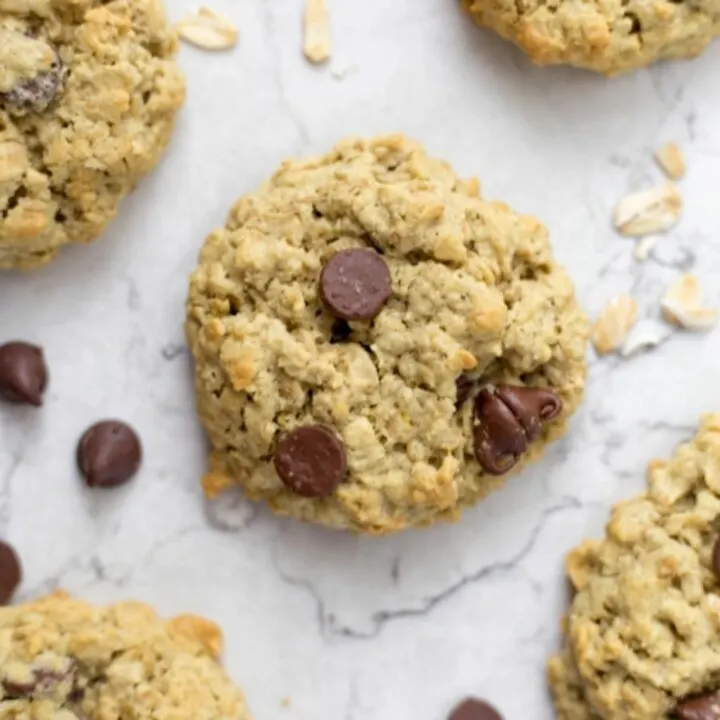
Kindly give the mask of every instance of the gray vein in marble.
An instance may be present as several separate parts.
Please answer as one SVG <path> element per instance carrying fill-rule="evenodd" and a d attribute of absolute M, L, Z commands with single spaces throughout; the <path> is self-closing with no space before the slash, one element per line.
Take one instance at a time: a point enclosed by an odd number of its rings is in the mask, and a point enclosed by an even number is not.
<path fill-rule="evenodd" d="M 429 615 L 435 608 L 467 587 L 478 583 L 490 577 L 518 571 L 518 566 L 532 551 L 538 538 L 549 520 L 556 515 L 582 508 L 583 504 L 578 499 L 568 496 L 542 511 L 526 542 L 520 550 L 508 560 L 490 563 L 469 574 L 463 575 L 456 581 L 436 593 L 421 599 L 419 607 L 407 607 L 394 610 L 379 610 L 372 614 L 372 630 L 365 632 L 355 630 L 349 626 L 336 626 L 334 614 L 326 612 L 326 603 L 314 584 L 305 578 L 292 576 L 283 569 L 279 563 L 276 550 L 272 555 L 274 569 L 285 584 L 302 589 L 309 594 L 315 604 L 315 614 L 321 636 L 331 635 L 356 640 L 371 640 L 378 637 L 387 624 L 397 620 Z M 538 586 L 521 572 L 518 573 L 526 581 L 533 592 L 538 592 Z"/>

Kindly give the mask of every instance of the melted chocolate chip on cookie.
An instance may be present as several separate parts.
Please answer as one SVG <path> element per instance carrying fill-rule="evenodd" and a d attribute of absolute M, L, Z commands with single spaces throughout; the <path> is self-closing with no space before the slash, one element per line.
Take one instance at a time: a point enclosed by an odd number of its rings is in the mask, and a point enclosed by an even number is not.
<path fill-rule="evenodd" d="M 675 711 L 675 714 L 679 720 L 720 720 L 720 692 L 715 692 L 684 700 L 679 703 Z"/>
<path fill-rule="evenodd" d="M 320 283 L 321 296 L 332 313 L 337 317 L 346 320 L 368 320 L 376 317 L 392 294 L 392 279 L 387 265 L 383 259 L 375 250 L 367 249 L 350 249 L 339 252 L 326 263 L 321 272 Z"/>
<path fill-rule="evenodd" d="M 494 475 L 502 475 L 509 471 L 518 462 L 530 443 L 539 437 L 543 424 L 557 417 L 562 408 L 562 402 L 556 394 L 546 389 L 505 385 L 501 385 L 494 389 L 485 388 L 476 396 L 474 410 L 474 425 L 473 432 L 476 458 L 485 471 Z"/>
<path fill-rule="evenodd" d="M 310 498 L 320 498 L 329 495 L 344 479 L 347 469 L 347 461 L 345 447 L 332 431 L 322 425 L 311 425 L 299 427 L 285 434 L 279 442 L 274 454 L 274 463 L 277 473 L 284 484 L 297 495 Z"/>

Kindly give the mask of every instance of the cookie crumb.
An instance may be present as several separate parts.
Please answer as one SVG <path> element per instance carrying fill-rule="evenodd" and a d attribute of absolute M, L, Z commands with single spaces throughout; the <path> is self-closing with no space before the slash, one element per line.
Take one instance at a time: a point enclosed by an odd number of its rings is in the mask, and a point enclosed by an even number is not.
<path fill-rule="evenodd" d="M 668 230 L 677 223 L 680 217 L 683 205 L 680 193 L 672 183 L 667 184 L 630 194 L 623 198 L 616 207 L 614 213 L 614 226 L 622 235 L 639 237 Z"/>
<path fill-rule="evenodd" d="M 683 178 L 686 172 L 686 163 L 682 152 L 678 146 L 674 143 L 668 143 L 659 148 L 655 153 L 655 159 L 658 165 L 668 178 L 675 180 Z"/>
<path fill-rule="evenodd" d="M 325 0 L 307 0 L 304 24 L 304 42 L 303 51 L 306 58 L 313 64 L 319 64 L 328 60 L 331 54 L 331 43 L 329 17 Z"/>
<path fill-rule="evenodd" d="M 617 351 L 624 342 L 635 323 L 637 314 L 637 302 L 628 295 L 617 295 L 602 311 L 592 328 L 591 339 L 597 353 L 602 355 Z"/>
<path fill-rule="evenodd" d="M 181 39 L 200 48 L 208 50 L 225 50 L 234 47 L 237 43 L 239 35 L 237 28 L 226 19 L 208 8 L 202 7 L 195 13 L 190 13 L 176 25 L 176 29 Z"/>
<path fill-rule="evenodd" d="M 687 330 L 698 332 L 708 331 L 718 323 L 718 309 L 703 307 L 699 280 L 693 274 L 684 274 L 669 287 L 662 299 L 661 304 L 662 315 L 668 323 Z"/>

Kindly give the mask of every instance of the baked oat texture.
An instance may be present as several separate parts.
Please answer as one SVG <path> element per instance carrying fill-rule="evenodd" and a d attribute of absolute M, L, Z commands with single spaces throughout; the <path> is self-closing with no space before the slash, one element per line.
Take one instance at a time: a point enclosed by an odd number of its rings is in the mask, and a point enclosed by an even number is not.
<path fill-rule="evenodd" d="M 217 663 L 222 643 L 221 631 L 213 622 L 188 614 L 168 621 L 161 620 L 148 606 L 131 601 L 105 607 L 97 607 L 56 593 L 31 603 L 12 607 L 0 607 L 0 718 L 19 720 L 224 720 L 249 720 L 243 698 Z"/>
<path fill-rule="evenodd" d="M 87 242 L 97 237 L 116 214 L 118 203 L 157 162 L 169 138 L 176 113 L 184 101 L 185 83 L 174 61 L 178 41 L 166 23 L 160 0 L 0 0 L 0 268 L 34 269 L 50 261 L 64 244 Z"/>
<path fill-rule="evenodd" d="M 597 0 L 555 0 L 550 3 L 540 0 L 462 0 L 463 5 L 479 25 L 489 27 L 517 45 L 536 63 L 541 65 L 568 64 L 610 75 L 644 67 L 658 60 L 694 57 L 703 51 L 710 41 L 720 33 L 720 0 L 612 0 L 608 2 Z"/>
<path fill-rule="evenodd" d="M 195 361 L 197 409 L 214 448 L 203 484 L 209 497 L 237 484 L 253 499 L 264 499 L 277 512 L 332 527 L 381 534 L 458 517 L 460 507 L 476 502 L 503 482 L 483 472 L 473 454 L 471 401 L 456 412 L 456 378 L 465 370 L 487 383 L 507 382 L 554 389 L 565 403 L 560 418 L 548 424 L 524 460 L 532 460 L 566 429 L 566 420 L 582 398 L 587 322 L 577 305 L 571 280 L 552 258 L 546 230 L 537 220 L 512 213 L 505 205 L 479 199 L 477 180 L 461 181 L 447 164 L 427 157 L 421 146 L 400 135 L 367 140 L 348 139 L 321 158 L 286 162 L 257 193 L 241 198 L 231 210 L 226 225 L 207 237 L 189 288 L 186 333 Z M 380 249 L 392 275 L 393 294 L 375 320 L 340 326 L 350 336 L 332 343 L 334 320 L 318 295 L 321 266 L 339 250 L 360 247 Z M 302 498 L 286 489 L 273 468 L 272 453 L 280 433 L 313 422 L 332 428 L 346 445 L 349 474 L 330 496 L 320 499 Z"/>
<path fill-rule="evenodd" d="M 655 720 L 674 717 L 673 711 L 680 699 L 720 689 L 720 582 L 713 572 L 711 554 L 720 530 L 720 414 L 706 415 L 694 440 L 679 447 L 672 461 L 653 461 L 649 467 L 649 491 L 614 508 L 603 541 L 586 541 L 570 553 L 567 562 L 568 575 L 576 592 L 565 622 L 566 641 L 564 651 L 549 661 L 549 678 L 560 720 Z"/>

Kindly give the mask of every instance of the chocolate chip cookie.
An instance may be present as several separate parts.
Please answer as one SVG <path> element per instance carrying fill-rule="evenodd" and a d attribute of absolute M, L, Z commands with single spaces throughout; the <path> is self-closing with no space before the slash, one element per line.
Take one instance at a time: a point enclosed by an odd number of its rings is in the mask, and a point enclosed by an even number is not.
<path fill-rule="evenodd" d="M 33 269 L 51 260 L 63 244 L 88 242 L 98 236 L 115 215 L 119 202 L 157 162 L 172 130 L 174 118 L 184 99 L 184 82 L 174 60 L 178 42 L 167 25 L 159 0 L 74 0 L 35 0 L 31 2 L 0 3 L 0 268 Z"/>
<path fill-rule="evenodd" d="M 610 2 L 581 2 L 570 0 L 548 3 L 535 0 L 519 3 L 514 0 L 462 0 L 463 5 L 479 25 L 489 27 L 516 44 L 535 62 L 542 65 L 568 64 L 610 75 L 643 67 L 659 60 L 687 58 L 698 55 L 720 31 L 720 0 L 698 0 L 691 3 L 674 0 L 614 0 Z"/>
<path fill-rule="evenodd" d="M 561 435 L 583 392 L 587 327 L 568 276 L 553 260 L 545 228 L 533 218 L 516 215 L 504 205 L 480 199 L 476 180 L 461 181 L 446 163 L 429 158 L 419 145 L 400 135 L 367 140 L 347 139 L 321 158 L 286 162 L 256 194 L 238 200 L 225 225 L 208 237 L 191 280 L 185 329 L 195 360 L 197 408 L 214 448 L 203 484 L 210 497 L 233 484 L 243 487 L 251 499 L 266 500 L 275 511 L 332 527 L 382 534 L 457 516 L 461 507 L 474 503 L 502 483 L 502 476 L 536 458 L 548 443 Z"/>
<path fill-rule="evenodd" d="M 705 417 L 694 440 L 679 447 L 672 460 L 650 463 L 648 492 L 614 507 L 603 541 L 587 541 L 568 555 L 567 568 L 575 593 L 565 624 L 566 640 L 563 652 L 549 661 L 549 677 L 560 720 L 656 720 L 663 718 L 685 720 L 713 720 L 720 717 L 720 453 L 720 413 Z"/>
<path fill-rule="evenodd" d="M 147 606 L 132 601 L 101 608 L 57 594 L 21 606 L 0 608 L 0 718 L 73 720 L 120 720 L 162 718 L 179 720 L 249 720 L 242 695 L 232 684 L 216 661 L 221 649 L 222 639 L 219 628 L 212 622 L 188 614 L 164 622 Z"/>

